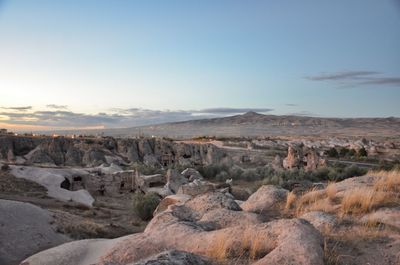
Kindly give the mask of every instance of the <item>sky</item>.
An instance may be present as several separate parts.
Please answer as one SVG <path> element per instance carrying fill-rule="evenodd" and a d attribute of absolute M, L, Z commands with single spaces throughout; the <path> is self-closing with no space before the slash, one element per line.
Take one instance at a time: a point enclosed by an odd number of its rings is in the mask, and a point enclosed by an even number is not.
<path fill-rule="evenodd" d="M 18 130 L 128 127 L 190 119 L 232 115 L 249 111 L 278 115 L 288 114 L 327 117 L 400 117 L 400 0 L 373 0 L 305 1 L 285 0 L 244 1 L 226 0 L 181 1 L 64 0 L 0 0 L 0 127 Z"/>

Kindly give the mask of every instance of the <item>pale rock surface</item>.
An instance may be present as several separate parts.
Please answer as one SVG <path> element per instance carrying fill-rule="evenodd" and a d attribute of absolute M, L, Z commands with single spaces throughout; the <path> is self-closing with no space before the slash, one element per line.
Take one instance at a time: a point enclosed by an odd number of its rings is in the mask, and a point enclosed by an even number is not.
<path fill-rule="evenodd" d="M 400 207 L 395 207 L 397 208 L 382 208 L 372 213 L 366 215 L 362 217 L 361 222 L 366 223 L 372 222 L 376 222 L 384 224 L 400 229 Z"/>
<path fill-rule="evenodd" d="M 174 195 L 170 195 L 165 197 L 159 204 L 154 212 L 154 216 L 155 215 L 164 211 L 167 210 L 168 206 L 171 205 L 175 205 L 175 204 L 179 205 L 183 204 L 192 198 L 190 195 L 182 194 L 178 194 Z"/>
<path fill-rule="evenodd" d="M 198 196 L 188 201 L 185 205 L 193 211 L 200 216 L 202 216 L 209 211 L 220 208 L 225 208 L 229 210 L 236 211 L 241 211 L 240 206 L 229 196 L 220 192 L 209 192 Z"/>
<path fill-rule="evenodd" d="M 57 247 L 37 254 L 27 259 L 26 264 L 32 265 L 75 264 L 79 265 L 90 264 L 114 264 L 118 265 L 135 263 L 159 254 L 163 250 L 167 249 L 188 252 L 198 255 L 206 255 L 216 247 L 212 244 L 222 238 L 228 247 L 234 253 L 242 253 L 244 240 L 256 240 L 260 242 L 259 249 L 263 255 L 255 264 L 271 265 L 278 264 L 323 265 L 323 240 L 319 232 L 306 221 L 299 219 L 288 220 L 284 219 L 255 225 L 245 225 L 240 229 L 236 226 L 210 231 L 195 220 L 201 214 L 186 206 L 197 198 L 193 198 L 184 205 L 170 205 L 167 210 L 156 215 L 148 225 L 143 233 L 135 234 L 114 240 L 94 240 L 78 241 Z M 221 209 L 230 210 L 220 204 L 225 200 L 206 194 L 215 200 L 202 199 L 196 202 L 202 204 L 210 203 L 213 205 L 200 207 L 203 213 L 207 213 L 204 209 L 214 210 Z M 217 204 L 212 202 L 216 200 Z"/>
<path fill-rule="evenodd" d="M 260 213 L 264 213 L 269 211 L 278 209 L 281 204 L 285 202 L 288 192 L 287 190 L 271 185 L 263 185 L 244 202 L 240 206 L 244 211 Z"/>
<path fill-rule="evenodd" d="M 45 249 L 59 245 L 70 240 L 69 238 L 56 232 L 54 227 L 51 226 L 53 219 L 50 213 L 47 211 L 29 203 L 18 202 L 16 201 L 0 200 L 0 264 L 10 265 L 17 264 L 25 258 Z"/>
<path fill-rule="evenodd" d="M 88 172 L 82 169 L 71 169 L 49 168 L 45 168 L 22 166 L 10 166 L 11 170 L 11 174 L 18 178 L 23 178 L 37 183 L 47 188 L 48 192 L 48 196 L 58 199 L 62 201 L 72 201 L 91 207 L 94 201 L 94 199 L 87 190 L 83 189 L 75 191 L 66 190 L 60 187 L 61 183 L 67 178 L 71 178 L 76 175 L 80 176 L 84 176 L 88 174 Z"/>
<path fill-rule="evenodd" d="M 337 220 L 335 216 L 331 214 L 320 211 L 311 211 L 313 212 L 308 212 L 302 215 L 301 218 L 306 220 L 311 223 L 314 227 L 320 231 L 328 230 L 334 228 L 337 224 Z"/>

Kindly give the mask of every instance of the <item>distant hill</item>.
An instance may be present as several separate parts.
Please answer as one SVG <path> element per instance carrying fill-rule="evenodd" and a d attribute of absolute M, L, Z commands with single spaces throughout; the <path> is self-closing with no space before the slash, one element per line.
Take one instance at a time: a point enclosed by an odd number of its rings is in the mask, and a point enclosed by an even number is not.
<path fill-rule="evenodd" d="M 371 136 L 389 137 L 400 136 L 400 118 L 389 117 L 387 118 L 328 118 L 297 116 L 292 115 L 288 116 L 266 115 L 253 112 L 248 112 L 244 114 L 219 118 L 192 120 L 188 121 L 168 123 L 156 125 L 127 128 L 102 130 L 105 135 L 126 137 L 127 136 L 149 135 L 170 137 L 175 138 L 188 138 L 200 136 L 223 136 L 232 137 L 249 136 L 304 135 Z"/>

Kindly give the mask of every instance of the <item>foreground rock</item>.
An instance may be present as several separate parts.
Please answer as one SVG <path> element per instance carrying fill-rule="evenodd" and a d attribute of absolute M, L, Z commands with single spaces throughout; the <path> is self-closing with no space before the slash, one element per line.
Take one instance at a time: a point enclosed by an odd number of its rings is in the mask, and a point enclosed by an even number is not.
<path fill-rule="evenodd" d="M 270 185 L 265 185 L 261 187 L 254 193 L 244 202 L 239 206 L 245 211 L 260 213 L 265 213 L 270 211 L 279 209 L 280 205 L 285 202 L 288 192 L 287 190 Z"/>
<path fill-rule="evenodd" d="M 384 208 L 380 209 L 375 212 L 365 215 L 361 220 L 361 222 L 368 224 L 374 223 L 378 223 L 387 225 L 393 227 L 397 229 L 400 229 L 400 207 L 395 207 L 397 208 Z"/>
<path fill-rule="evenodd" d="M 323 231 L 328 230 L 334 228 L 337 224 L 337 220 L 335 216 L 331 214 L 319 211 L 311 211 L 313 212 L 309 212 L 302 215 L 301 218 L 306 220 L 309 222 L 316 228 L 320 231 Z"/>
<path fill-rule="evenodd" d="M 253 250 L 258 254 L 254 264 L 270 265 L 277 264 L 323 265 L 323 240 L 320 234 L 312 225 L 302 219 L 280 220 L 267 223 L 260 223 L 256 214 L 243 212 L 230 196 L 215 192 L 202 195 L 192 199 L 181 205 L 171 205 L 164 211 L 156 215 L 148 225 L 143 233 L 135 234 L 112 240 L 87 240 L 74 242 L 41 252 L 27 259 L 25 264 L 33 265 L 68 264 L 119 264 L 211 264 L 197 255 L 214 258 L 222 244 L 233 256 L 224 257 L 234 260 L 247 251 Z M 205 222 L 213 222 L 219 225 L 212 227 L 205 225 Z M 167 250 L 172 249 L 178 251 L 160 253 L 160 250 Z M 222 224 L 222 219 L 231 221 Z M 248 222 L 239 222 L 245 218 Z M 176 259 L 170 260 L 175 255 Z"/>
<path fill-rule="evenodd" d="M 55 229 L 51 225 L 53 218 L 49 212 L 31 204 L 13 201 L 4 200 L 0 200 L 0 264 L 8 264 L 10 265 L 17 264 L 22 260 L 27 257 L 45 249 L 56 246 L 69 241 L 67 237 L 61 234 L 56 233 Z"/>

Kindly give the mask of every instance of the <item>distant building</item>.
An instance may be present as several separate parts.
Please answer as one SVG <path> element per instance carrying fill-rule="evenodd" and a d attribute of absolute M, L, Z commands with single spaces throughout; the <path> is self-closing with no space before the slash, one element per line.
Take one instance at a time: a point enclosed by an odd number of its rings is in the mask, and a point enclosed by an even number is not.
<path fill-rule="evenodd" d="M 0 129 L 0 134 L 7 134 L 7 132 L 8 134 L 7 129 Z"/>

